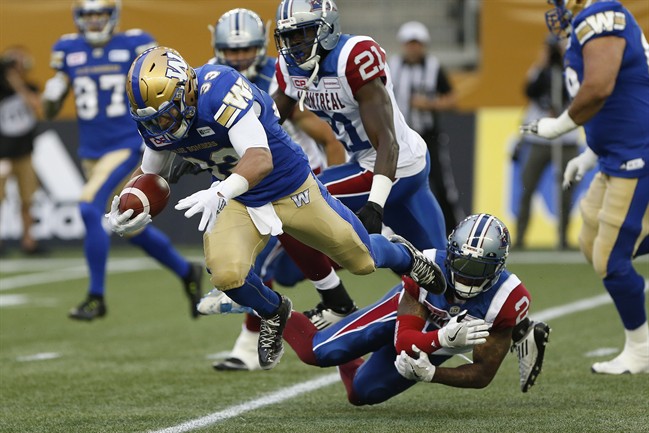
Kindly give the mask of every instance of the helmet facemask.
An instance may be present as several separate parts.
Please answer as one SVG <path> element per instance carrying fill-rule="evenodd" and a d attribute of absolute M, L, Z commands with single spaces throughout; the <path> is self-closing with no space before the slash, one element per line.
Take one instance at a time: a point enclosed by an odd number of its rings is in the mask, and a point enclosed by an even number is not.
<path fill-rule="evenodd" d="M 323 26 L 317 22 L 316 23 L 290 30 L 281 32 L 278 30 L 275 31 L 275 40 L 277 48 L 280 53 L 289 65 L 296 66 L 304 70 L 313 70 L 320 59 L 319 51 L 320 45 L 320 40 L 319 35 Z"/>
<path fill-rule="evenodd" d="M 586 7 L 589 6 L 592 0 L 547 0 L 547 3 L 555 7 L 554 8 L 546 12 L 545 17 L 547 27 L 552 34 L 559 39 L 563 39 L 569 36 L 572 32 L 572 20 L 578 13 Z"/>

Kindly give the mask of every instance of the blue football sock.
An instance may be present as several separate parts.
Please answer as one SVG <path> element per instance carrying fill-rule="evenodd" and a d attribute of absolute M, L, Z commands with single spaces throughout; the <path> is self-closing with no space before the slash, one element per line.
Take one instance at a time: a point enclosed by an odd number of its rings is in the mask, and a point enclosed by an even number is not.
<path fill-rule="evenodd" d="M 149 255 L 178 275 L 182 280 L 189 274 L 191 267 L 190 263 L 183 257 L 175 249 L 167 236 L 159 230 L 153 226 L 149 225 L 139 234 L 129 239 L 131 243 L 140 247 Z"/>
<path fill-rule="evenodd" d="M 80 212 L 85 226 L 86 234 L 84 241 L 84 252 L 89 271 L 89 295 L 96 296 L 103 296 L 105 288 L 106 265 L 110 246 L 110 240 L 109 236 L 105 231 L 102 225 L 103 212 L 96 208 L 91 203 L 81 202 L 79 205 Z"/>
<path fill-rule="evenodd" d="M 406 274 L 412 265 L 412 258 L 406 247 L 400 244 L 390 242 L 387 238 L 379 234 L 371 234 L 370 239 L 373 256 L 374 256 L 377 268 L 389 268 L 399 274 Z"/>
<path fill-rule="evenodd" d="M 225 292 L 231 299 L 240 304 L 253 308 L 257 313 L 263 317 L 272 317 L 277 311 L 281 302 L 281 298 L 278 293 L 265 286 L 259 277 L 251 270 L 242 286 L 234 289 L 230 289 Z"/>

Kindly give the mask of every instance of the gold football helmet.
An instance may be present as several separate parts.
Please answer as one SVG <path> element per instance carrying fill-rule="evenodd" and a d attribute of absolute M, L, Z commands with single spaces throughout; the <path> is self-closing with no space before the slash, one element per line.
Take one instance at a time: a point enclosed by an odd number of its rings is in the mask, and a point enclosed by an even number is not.
<path fill-rule="evenodd" d="M 109 41 L 118 23 L 121 5 L 119 0 L 75 0 L 73 4 L 73 11 L 74 21 L 80 33 L 82 33 L 88 42 L 93 45 L 102 45 Z"/>
<path fill-rule="evenodd" d="M 145 51 L 135 59 L 127 75 L 127 93 L 131 110 L 131 117 L 144 127 L 151 136 L 160 137 L 162 136 L 171 141 L 178 141 L 186 135 L 195 117 L 197 100 L 197 80 L 195 72 L 175 49 L 158 46 Z"/>

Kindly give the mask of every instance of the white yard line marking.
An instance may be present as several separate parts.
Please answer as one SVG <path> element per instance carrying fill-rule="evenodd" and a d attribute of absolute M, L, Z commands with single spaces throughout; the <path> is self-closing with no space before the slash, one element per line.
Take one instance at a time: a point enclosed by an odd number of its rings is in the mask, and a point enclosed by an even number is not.
<path fill-rule="evenodd" d="M 60 357 L 61 355 L 59 353 L 51 352 L 46 352 L 44 353 L 38 353 L 36 354 L 17 357 L 17 361 L 26 362 L 31 361 L 35 361 L 55 359 Z"/>
<path fill-rule="evenodd" d="M 339 381 L 339 376 L 337 372 L 319 377 L 315 379 L 297 384 L 288 388 L 284 388 L 260 398 L 251 401 L 227 408 L 221 411 L 181 424 L 161 430 L 154 431 L 154 433 L 180 433 L 206 427 L 221 421 L 235 417 L 243 413 L 290 399 L 302 394 L 310 392 L 337 382 Z"/>

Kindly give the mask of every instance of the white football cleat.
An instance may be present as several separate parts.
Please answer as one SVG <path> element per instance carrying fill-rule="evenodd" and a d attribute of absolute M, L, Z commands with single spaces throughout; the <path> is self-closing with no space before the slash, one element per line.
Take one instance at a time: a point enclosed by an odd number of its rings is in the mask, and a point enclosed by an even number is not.
<path fill-rule="evenodd" d="M 248 330 L 244 324 L 241 332 L 236 341 L 232 351 L 225 360 L 213 363 L 213 369 L 221 371 L 245 371 L 260 370 L 261 366 L 259 362 L 258 349 L 258 345 L 259 333 Z"/>
<path fill-rule="evenodd" d="M 537 378 L 541 371 L 544 356 L 545 346 L 547 345 L 550 331 L 550 327 L 544 322 L 536 322 L 526 319 L 517 326 L 520 332 L 514 332 L 513 337 L 514 341 L 511 350 L 517 352 L 519 364 L 520 382 L 521 391 L 525 393 L 534 385 Z M 527 322 L 527 328 L 520 327 L 519 325 L 523 325 Z"/>
<path fill-rule="evenodd" d="M 227 296 L 224 292 L 217 289 L 214 289 L 201 299 L 197 306 L 197 309 L 200 314 L 207 315 L 219 314 L 242 313 L 249 313 L 254 314 L 254 311 L 249 307 L 243 306 L 235 302 Z"/>
<path fill-rule="evenodd" d="M 644 357 L 642 354 L 629 351 L 625 348 L 617 357 L 609 361 L 594 363 L 591 368 L 592 373 L 616 375 L 627 374 L 649 373 L 649 349 Z"/>

